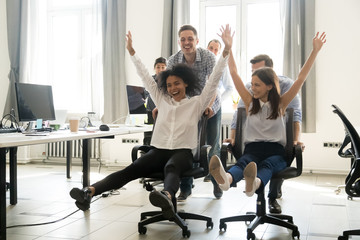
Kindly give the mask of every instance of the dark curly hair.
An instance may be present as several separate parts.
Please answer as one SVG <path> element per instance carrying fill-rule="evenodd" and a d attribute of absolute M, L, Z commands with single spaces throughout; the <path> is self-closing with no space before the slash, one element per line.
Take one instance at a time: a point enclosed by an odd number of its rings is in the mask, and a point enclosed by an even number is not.
<path fill-rule="evenodd" d="M 171 69 L 166 70 L 160 73 L 157 77 L 157 81 L 159 84 L 159 88 L 166 94 L 168 94 L 167 89 L 167 83 L 166 81 L 169 76 L 175 76 L 181 78 L 187 86 L 186 89 L 186 95 L 190 97 L 197 95 L 199 95 L 197 93 L 201 92 L 202 88 L 201 84 L 200 86 L 200 81 L 197 75 L 192 68 L 185 64 L 177 64 Z"/>
<path fill-rule="evenodd" d="M 279 112 L 280 96 L 277 90 L 276 84 L 275 83 L 277 76 L 273 69 L 269 67 L 266 67 L 255 70 L 252 75 L 253 76 L 257 76 L 264 84 L 268 86 L 271 85 L 272 87 L 268 94 L 268 100 L 270 103 L 272 110 L 272 112 L 268 119 L 275 119 L 279 116 Z M 252 103 L 253 101 L 253 106 L 250 112 L 251 115 L 259 112 L 261 107 L 260 108 L 260 104 L 259 99 L 257 99 L 253 98 Z"/>

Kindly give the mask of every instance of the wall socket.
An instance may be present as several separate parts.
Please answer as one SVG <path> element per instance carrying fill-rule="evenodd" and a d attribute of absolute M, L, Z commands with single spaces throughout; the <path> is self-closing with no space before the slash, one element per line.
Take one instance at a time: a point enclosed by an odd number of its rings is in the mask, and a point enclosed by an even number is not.
<path fill-rule="evenodd" d="M 139 143 L 139 139 L 127 139 L 123 138 L 122 141 L 122 143 L 133 143 L 131 144 L 137 143 L 135 144 Z"/>
<path fill-rule="evenodd" d="M 342 142 L 323 142 L 323 147 L 336 148 L 340 148 L 342 146 Z"/>

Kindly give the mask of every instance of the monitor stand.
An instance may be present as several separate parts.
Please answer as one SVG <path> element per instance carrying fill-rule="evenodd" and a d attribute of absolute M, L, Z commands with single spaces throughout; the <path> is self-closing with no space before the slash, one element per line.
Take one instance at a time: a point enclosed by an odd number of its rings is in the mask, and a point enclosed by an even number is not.
<path fill-rule="evenodd" d="M 35 121 L 30 121 L 28 124 L 27 128 L 22 132 L 25 133 L 29 133 L 46 132 L 51 132 L 52 130 L 52 128 L 45 128 L 43 127 L 39 128 L 35 128 Z M 39 121 L 36 121 L 36 123 L 39 123 Z"/>

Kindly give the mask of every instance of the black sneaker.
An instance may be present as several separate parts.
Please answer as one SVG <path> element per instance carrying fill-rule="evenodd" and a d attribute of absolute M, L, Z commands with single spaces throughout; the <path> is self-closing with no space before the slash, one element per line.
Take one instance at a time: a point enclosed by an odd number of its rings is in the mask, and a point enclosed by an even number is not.
<path fill-rule="evenodd" d="M 79 209 L 83 211 L 87 211 L 90 207 L 90 203 L 86 203 L 86 202 L 81 203 L 78 201 L 76 201 L 75 204 Z"/>
<path fill-rule="evenodd" d="M 160 192 L 155 190 L 150 193 L 149 198 L 150 201 L 153 206 L 160 207 L 162 210 L 163 215 L 166 219 L 170 219 L 169 220 L 174 218 L 175 212 L 173 204 L 171 200 L 166 193 L 167 192 L 162 191 Z"/>
<path fill-rule="evenodd" d="M 187 198 L 192 194 L 190 193 L 188 193 L 180 192 L 179 196 L 177 197 L 177 201 L 180 202 L 185 202 Z"/>
<path fill-rule="evenodd" d="M 279 214 L 282 212 L 281 207 L 278 203 L 276 199 L 272 200 L 273 199 L 269 199 L 268 202 L 269 211 L 270 213 Z"/>
<path fill-rule="evenodd" d="M 82 189 L 77 188 L 73 188 L 70 192 L 70 196 L 77 201 L 75 203 L 78 208 L 84 211 L 88 210 L 90 208 L 91 198 L 92 198 L 90 194 L 92 194 L 91 193 L 90 189 L 86 188 Z"/>
<path fill-rule="evenodd" d="M 218 184 L 216 183 L 214 184 L 213 182 L 213 188 L 214 186 L 213 193 L 216 198 L 216 199 L 220 199 L 221 198 L 223 194 L 223 190 L 221 189 L 220 188 Z"/>

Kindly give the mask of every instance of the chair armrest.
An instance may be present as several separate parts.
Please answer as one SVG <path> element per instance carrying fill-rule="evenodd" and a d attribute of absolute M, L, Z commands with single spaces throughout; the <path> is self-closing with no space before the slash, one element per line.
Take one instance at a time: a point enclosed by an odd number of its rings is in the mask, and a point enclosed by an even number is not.
<path fill-rule="evenodd" d="M 137 145 L 133 147 L 131 154 L 132 162 L 134 162 L 138 157 L 138 152 L 141 151 L 147 152 L 149 151 L 151 147 L 147 145 Z"/>
<path fill-rule="evenodd" d="M 227 162 L 228 158 L 228 152 L 232 152 L 233 145 L 232 147 L 231 143 L 225 142 L 227 143 L 222 143 L 222 144 L 220 152 L 220 159 L 222 163 L 224 168 L 226 169 Z"/>
<path fill-rule="evenodd" d="M 302 174 L 303 164 L 302 153 L 302 149 L 300 145 L 295 145 L 294 148 L 294 152 L 296 161 L 297 175 L 298 176 L 300 176 Z"/>
<path fill-rule="evenodd" d="M 202 147 L 201 145 L 200 152 L 199 160 L 200 162 L 200 166 L 203 167 L 205 172 L 204 175 L 208 175 L 209 171 L 208 164 L 208 154 L 211 148 L 211 146 L 209 145 L 203 145 Z"/>

